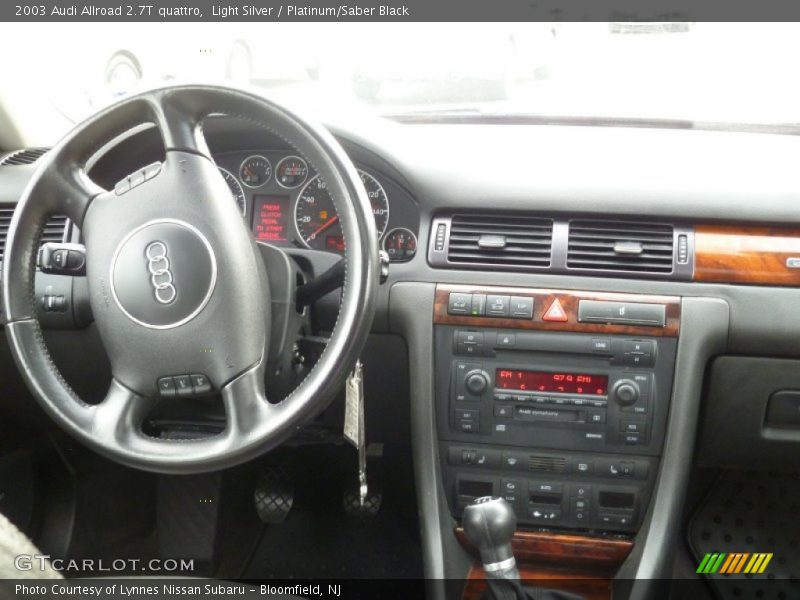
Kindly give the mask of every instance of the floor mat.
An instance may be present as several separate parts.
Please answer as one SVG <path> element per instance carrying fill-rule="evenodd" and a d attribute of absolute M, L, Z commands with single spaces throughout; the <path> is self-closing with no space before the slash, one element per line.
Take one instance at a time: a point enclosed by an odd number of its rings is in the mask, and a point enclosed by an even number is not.
<path fill-rule="evenodd" d="M 423 577 L 423 570 L 410 456 L 405 450 L 395 451 L 387 447 L 379 474 L 373 471 L 371 481 L 383 489 L 383 504 L 377 517 L 370 522 L 360 523 L 348 518 L 344 511 L 342 493 L 345 485 L 354 484 L 356 477 L 356 451 L 346 445 L 339 448 L 314 448 L 298 450 L 295 460 L 297 476 L 294 506 L 283 524 L 266 526 L 261 540 L 243 577 L 252 579 L 293 578 L 401 579 Z"/>
<path fill-rule="evenodd" d="M 764 600 L 784 600 L 800 598 L 800 500 L 800 478 L 793 475 L 739 471 L 727 471 L 722 474 L 693 517 L 690 525 L 689 541 L 700 569 L 721 598 Z"/>

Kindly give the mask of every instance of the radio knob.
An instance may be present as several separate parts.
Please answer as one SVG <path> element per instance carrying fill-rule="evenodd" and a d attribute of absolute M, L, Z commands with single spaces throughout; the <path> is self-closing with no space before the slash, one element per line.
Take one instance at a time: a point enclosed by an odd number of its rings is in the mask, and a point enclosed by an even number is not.
<path fill-rule="evenodd" d="M 613 392 L 615 399 L 620 406 L 629 406 L 634 404 L 639 400 L 640 392 L 638 385 L 633 380 L 620 380 L 614 385 Z"/>
<path fill-rule="evenodd" d="M 480 395 L 487 389 L 489 382 L 489 377 L 486 372 L 478 369 L 476 369 L 467 373 L 465 379 L 465 387 L 472 395 Z"/>

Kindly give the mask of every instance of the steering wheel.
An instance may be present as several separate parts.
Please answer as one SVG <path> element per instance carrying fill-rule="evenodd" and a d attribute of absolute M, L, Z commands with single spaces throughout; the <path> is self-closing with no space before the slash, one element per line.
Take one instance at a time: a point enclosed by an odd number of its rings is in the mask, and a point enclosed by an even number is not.
<path fill-rule="evenodd" d="M 6 331 L 14 357 L 29 388 L 48 414 L 64 429 L 85 444 L 123 464 L 154 472 L 185 473 L 211 471 L 241 463 L 280 444 L 326 407 L 343 384 L 365 342 L 372 321 L 379 266 L 377 239 L 371 208 L 355 168 L 336 140 L 323 128 L 254 93 L 214 86 L 166 87 L 124 99 L 79 125 L 43 157 L 17 207 L 8 234 L 3 270 L 2 294 L 7 318 Z M 201 129 L 204 117 L 220 113 L 243 118 L 274 133 L 293 147 L 324 180 L 338 209 L 345 245 L 345 276 L 339 315 L 325 350 L 312 370 L 290 395 L 276 404 L 267 401 L 264 382 L 271 319 L 269 277 L 255 243 L 211 157 Z M 48 216 L 65 213 L 82 231 L 87 251 L 86 274 L 93 316 L 111 364 L 112 382 L 104 400 L 98 404 L 84 403 L 61 376 L 48 353 L 36 315 L 34 284 L 38 244 Z M 220 392 L 226 416 L 226 429 L 217 435 L 195 439 L 166 439 L 147 436 L 141 429 L 147 413 L 159 399 L 159 379 L 182 375 L 202 375 Z M 101 189 L 85 174 L 88 159 L 118 134 L 147 123 L 156 124 L 163 140 L 165 160 L 132 174 L 112 190 Z"/>

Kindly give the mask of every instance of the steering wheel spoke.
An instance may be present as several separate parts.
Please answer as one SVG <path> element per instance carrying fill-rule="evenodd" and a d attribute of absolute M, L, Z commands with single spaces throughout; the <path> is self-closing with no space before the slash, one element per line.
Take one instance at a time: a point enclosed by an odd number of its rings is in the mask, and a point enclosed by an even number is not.
<path fill-rule="evenodd" d="M 104 441 L 110 445 L 120 447 L 126 447 L 132 435 L 140 435 L 141 427 L 145 417 L 154 404 L 154 400 L 141 396 L 123 385 L 113 378 L 105 399 L 99 404 L 86 408 L 87 418 L 86 426 L 91 429 L 91 434 L 99 440 Z"/>
<path fill-rule="evenodd" d="M 211 112 L 204 108 L 202 104 L 181 88 L 155 91 L 146 96 L 153 119 L 161 134 L 165 151 L 182 151 L 210 158 L 210 152 L 202 131 L 202 121 Z"/>
<path fill-rule="evenodd" d="M 263 363 L 247 371 L 232 381 L 222 389 L 223 402 L 225 409 L 228 431 L 235 436 L 250 436 L 256 434 L 259 428 L 263 428 L 279 409 L 279 405 L 272 405 L 267 401 L 264 391 L 264 374 Z"/>

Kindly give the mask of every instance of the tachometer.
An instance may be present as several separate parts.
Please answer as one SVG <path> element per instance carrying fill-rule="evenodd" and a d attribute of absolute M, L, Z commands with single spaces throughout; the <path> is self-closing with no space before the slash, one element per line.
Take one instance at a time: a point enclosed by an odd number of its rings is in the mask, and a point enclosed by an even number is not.
<path fill-rule="evenodd" d="M 239 175 L 242 182 L 250 188 L 257 188 L 262 186 L 269 181 L 272 175 L 272 166 L 270 162 L 266 157 L 259 155 L 254 155 L 245 159 L 242 163 L 239 170 Z"/>
<path fill-rule="evenodd" d="M 340 253 L 344 251 L 344 243 L 338 214 L 324 182 L 319 176 L 315 176 L 301 189 L 295 209 L 295 221 L 298 234 L 302 243 L 311 249 L 335 251 Z M 378 237 L 382 236 L 388 224 L 389 214 L 388 198 L 381 184 L 371 175 L 359 169 L 359 175 L 367 191 L 376 225 Z"/>
<path fill-rule="evenodd" d="M 246 200 L 244 191 L 241 185 L 231 172 L 219 166 L 218 168 L 230 190 L 233 198 L 243 216 L 246 216 Z"/>

